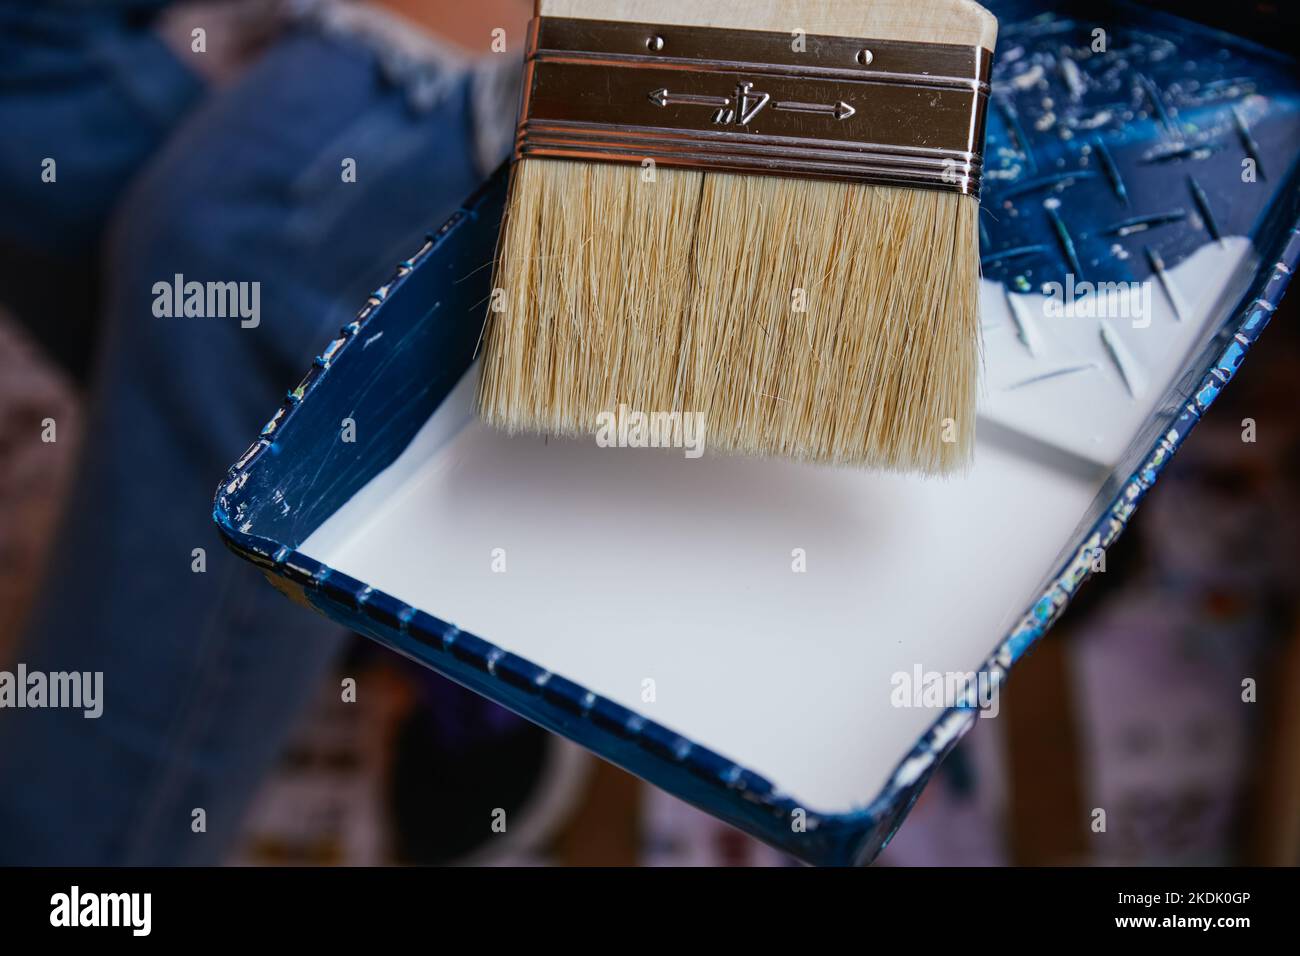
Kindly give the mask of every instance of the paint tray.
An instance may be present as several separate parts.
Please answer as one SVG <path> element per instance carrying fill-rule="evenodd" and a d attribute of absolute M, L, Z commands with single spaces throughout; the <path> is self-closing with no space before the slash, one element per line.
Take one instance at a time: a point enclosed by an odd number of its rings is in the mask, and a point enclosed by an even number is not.
<path fill-rule="evenodd" d="M 1300 142 L 1300 85 L 1293 62 L 1245 42 L 1139 8 L 1087 4 L 1085 16 L 1003 3 L 989 120 L 981 228 L 985 365 L 975 467 L 964 477 L 936 480 L 659 449 L 600 448 L 593 442 L 503 436 L 473 417 L 474 366 L 507 180 L 499 172 L 363 305 L 228 474 L 218 491 L 214 515 L 228 543 L 292 596 L 807 862 L 838 864 L 869 862 L 894 831 L 945 753 L 979 717 L 976 694 L 929 707 L 898 691 L 913 675 L 973 673 L 996 688 L 1020 656 L 1051 626 L 1255 342 L 1286 287 L 1300 249 L 1295 161 Z"/>

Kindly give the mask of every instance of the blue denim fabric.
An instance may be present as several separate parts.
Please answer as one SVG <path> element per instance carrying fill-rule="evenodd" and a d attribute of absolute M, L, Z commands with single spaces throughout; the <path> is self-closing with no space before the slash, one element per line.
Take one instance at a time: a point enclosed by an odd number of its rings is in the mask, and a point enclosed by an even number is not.
<path fill-rule="evenodd" d="M 174 123 L 157 151 L 160 129 L 195 97 L 195 81 L 171 59 L 142 57 L 130 64 L 88 56 L 86 86 L 60 89 L 4 87 L 0 117 L 37 117 L 40 102 L 70 113 L 3 154 L 4 180 L 42 151 L 70 157 L 51 191 L 0 204 L 0 236 L 17 248 L 70 256 L 67 233 L 92 232 L 105 207 L 117 206 L 106 238 L 103 337 L 79 473 L 50 574 L 18 656 L 32 670 L 103 671 L 103 716 L 90 721 L 78 710 L 0 710 L 0 864 L 169 864 L 218 862 L 228 850 L 244 806 L 341 646 L 343 636 L 321 618 L 277 594 L 251 567 L 223 550 L 209 518 L 215 485 L 337 328 L 477 183 L 469 78 L 450 74 L 415 97 L 369 44 L 305 24 L 277 42 L 234 86 L 212 94 Z M 179 273 L 188 281 L 260 281 L 260 324 L 245 329 L 237 318 L 156 318 L 153 287 Z M 123 111 L 92 123 L 101 102 L 118 103 L 119 84 L 142 88 L 163 111 Z M 88 36 L 59 54 L 68 63 L 100 42 Z M 206 573 L 192 572 L 192 549 L 206 549 Z M 206 812 L 206 833 L 190 828 L 195 807 Z M 55 208 L 64 221 L 24 228 Z M 356 183 L 340 176 L 344 159 L 356 160 Z M 44 53 L 28 49 L 21 61 L 35 64 Z M 114 197 L 114 183 L 130 181 L 124 196 Z"/>
<path fill-rule="evenodd" d="M 0 207 L 0 302 L 17 315 L 47 350 L 80 380 L 86 376 L 94 342 L 99 279 L 99 251 L 104 226 L 121 193 L 173 126 L 201 98 L 203 85 L 140 20 L 103 3 L 95 8 L 58 9 L 58 5 L 0 0 Z M 54 159 L 55 183 L 42 181 L 44 160 Z"/>

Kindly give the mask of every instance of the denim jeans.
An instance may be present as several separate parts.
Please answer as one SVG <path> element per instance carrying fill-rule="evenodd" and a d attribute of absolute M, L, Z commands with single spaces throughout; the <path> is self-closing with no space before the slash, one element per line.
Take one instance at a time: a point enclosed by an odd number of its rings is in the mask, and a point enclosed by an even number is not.
<path fill-rule="evenodd" d="M 51 13 L 39 4 L 0 2 L 0 125 L 10 142 L 0 146 L 0 298 L 48 344 L 86 333 L 67 310 L 87 307 L 82 280 L 95 288 L 96 364 L 80 467 L 50 569 L 17 656 L 29 671 L 103 672 L 103 714 L 91 720 L 75 709 L 0 709 L 0 863 L 62 865 L 209 863 L 223 859 L 254 789 L 341 648 L 342 632 L 276 593 L 255 570 L 221 548 L 210 517 L 214 486 L 339 326 L 481 179 L 485 155 L 475 118 L 479 76 L 456 61 L 388 49 L 377 36 L 320 15 L 300 20 L 230 86 L 207 92 L 186 65 L 142 27 L 138 4 L 82 4 Z M 158 317 L 153 286 L 179 274 L 187 281 L 260 283 L 260 314 L 255 325 L 235 318 Z M 45 157 L 58 161 L 54 184 L 39 178 Z M 204 833 L 192 826 L 197 808 L 207 817 Z"/>

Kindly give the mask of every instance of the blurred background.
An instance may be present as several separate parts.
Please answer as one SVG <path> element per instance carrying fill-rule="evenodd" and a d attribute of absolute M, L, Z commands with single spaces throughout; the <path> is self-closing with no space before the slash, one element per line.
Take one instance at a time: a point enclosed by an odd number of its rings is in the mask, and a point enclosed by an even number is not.
<path fill-rule="evenodd" d="M 880 860 L 880 865 L 1300 863 L 1300 564 L 1293 555 L 1300 536 L 1300 435 L 1294 385 L 1300 378 L 1299 302 L 1293 292 L 1234 381 L 1176 458 L 1119 543 L 1057 627 L 1014 672 L 997 719 L 980 721 L 948 759 Z M 286 160 L 295 186 L 318 152 L 334 176 L 338 155 L 409 153 L 412 166 L 391 165 L 373 207 L 413 206 L 383 241 L 407 250 L 505 150 L 499 103 L 514 103 L 510 63 L 480 70 L 488 29 L 500 23 L 516 38 L 529 11 L 522 0 L 457 3 L 50 3 L 38 14 L 0 0 L 0 60 L 9 60 L 16 82 L 0 85 L 0 116 L 79 124 L 80 151 L 123 152 L 101 181 L 59 196 L 48 243 L 14 193 L 0 251 L 7 264 L 0 307 L 0 669 L 24 658 L 23 633 L 40 610 L 49 567 L 68 568 L 70 499 L 90 467 L 109 468 L 94 441 L 121 447 L 126 429 L 100 408 L 117 340 L 112 313 L 141 308 L 114 293 L 115 278 L 165 245 L 193 243 L 195 206 L 167 191 L 144 192 L 127 181 L 210 149 L 208 137 L 259 102 L 282 117 L 329 110 L 331 91 L 286 93 L 294 78 L 321 86 L 337 55 L 367 77 L 367 99 L 344 107 L 363 117 L 399 101 L 401 119 L 322 129 Z M 267 755 L 229 810 L 223 862 L 259 865 L 475 862 L 535 865 L 794 865 L 794 861 L 355 635 L 316 650 L 282 734 L 268 729 Z M 291 193 L 280 213 L 306 211 L 307 248 L 327 261 L 316 294 L 343 304 L 310 327 L 294 326 L 271 368 L 226 365 L 232 394 L 246 377 L 264 375 L 229 432 L 247 439 L 328 335 L 399 259 L 363 241 L 353 258 L 328 259 L 350 230 L 346 214 L 308 190 Z M 58 93 L 92 88 L 104 51 L 87 36 L 112 36 L 129 70 L 129 45 L 147 33 L 151 56 L 167 50 L 184 71 L 165 97 L 135 90 L 129 107 L 151 111 L 138 145 L 113 127 L 117 98 L 100 94 L 66 119 L 48 117 Z M 1295 42 L 1294 15 L 1263 3 L 1224 27 L 1275 43 Z M 57 150 L 39 121 L 30 136 L 6 122 L 5 173 Z M 194 493 L 200 526 L 214 482 L 244 443 L 205 445 Z M 250 185 L 230 179 L 242 202 L 264 202 L 276 150 L 244 144 L 233 165 L 266 161 Z M 506 841 L 453 822 L 496 806 L 520 821 Z M 304 247 L 266 250 L 269 293 Z M 1124 808 L 1103 840 L 1080 825 L 1097 806 Z M 462 167 L 423 181 L 428 156 L 464 153 Z M 302 61 L 282 52 L 304 31 L 329 43 Z M 201 443 L 202 409 L 181 417 L 179 440 Z M 143 206 L 181 223 L 139 235 Z M 1241 674 L 1257 678 L 1258 704 L 1241 706 Z M 340 680 L 357 680 L 356 704 L 339 705 Z M 405 132 L 440 116 L 425 145 Z M 57 442 L 34 441 L 48 418 L 58 422 Z M 198 599 L 176 611 L 202 618 L 215 611 Z M 311 296 L 296 289 L 283 300 L 309 309 Z M 248 568 L 239 587 L 270 589 Z M 1246 417 L 1258 423 L 1255 443 L 1241 441 Z M 202 541 L 217 562 L 217 536 L 209 527 Z M 304 611 L 293 627 L 328 627 Z M 206 41 L 196 56 L 194 28 L 201 23 Z M 447 94 L 445 77 L 471 81 Z M 110 641 L 133 639 L 118 626 Z"/>

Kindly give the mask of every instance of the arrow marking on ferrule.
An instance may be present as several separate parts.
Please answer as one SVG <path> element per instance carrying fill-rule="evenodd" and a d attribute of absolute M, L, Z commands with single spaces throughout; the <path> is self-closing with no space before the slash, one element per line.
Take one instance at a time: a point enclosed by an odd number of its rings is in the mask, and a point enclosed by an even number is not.
<path fill-rule="evenodd" d="M 724 108 L 731 105 L 731 99 L 727 97 L 671 93 L 665 88 L 660 88 L 648 94 L 651 101 L 661 107 L 673 104 L 690 105 L 700 105 L 718 108 Z"/>
<path fill-rule="evenodd" d="M 771 101 L 771 94 L 753 91 L 753 83 L 746 81 L 738 84 L 734 96 L 726 97 L 671 92 L 666 88 L 660 88 L 648 93 L 650 101 L 661 107 L 672 105 L 694 105 L 712 107 L 715 111 L 713 118 L 714 124 L 747 126 Z M 830 116 L 840 122 L 856 114 L 856 109 L 843 101 L 830 104 L 807 103 L 788 101 L 773 103 L 773 108 L 781 111 L 817 114 Z"/>
<path fill-rule="evenodd" d="M 818 104 L 794 102 L 779 102 L 775 104 L 774 108 L 781 111 L 800 112 L 832 115 L 837 120 L 843 121 L 854 115 L 857 111 L 853 107 L 842 101 L 832 104 Z"/>

